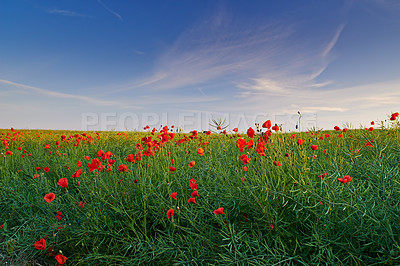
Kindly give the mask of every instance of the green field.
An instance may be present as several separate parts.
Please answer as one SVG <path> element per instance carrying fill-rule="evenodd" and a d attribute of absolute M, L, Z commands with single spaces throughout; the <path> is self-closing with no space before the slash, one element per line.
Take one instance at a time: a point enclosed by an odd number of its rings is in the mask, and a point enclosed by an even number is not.
<path fill-rule="evenodd" d="M 211 134 L 179 133 L 165 129 L 152 134 L 148 132 L 86 132 L 31 130 L 0 130 L 1 143 L 0 154 L 0 263 L 13 262 L 17 265 L 39 262 L 43 265 L 55 265 L 61 254 L 67 258 L 65 265 L 301 265 L 400 265 L 400 123 L 396 120 L 374 129 L 344 129 L 288 133 L 260 130 L 251 138 L 245 133 Z"/>

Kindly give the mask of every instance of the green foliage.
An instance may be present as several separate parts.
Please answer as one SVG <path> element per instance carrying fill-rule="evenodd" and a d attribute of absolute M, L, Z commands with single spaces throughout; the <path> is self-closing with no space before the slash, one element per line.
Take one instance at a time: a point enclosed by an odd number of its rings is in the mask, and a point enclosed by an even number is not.
<path fill-rule="evenodd" d="M 400 264 L 400 178 L 400 131 L 398 127 L 370 131 L 364 130 L 300 132 L 292 135 L 287 133 L 273 134 L 266 144 L 265 156 L 260 156 L 256 150 L 258 134 L 254 138 L 255 145 L 240 152 L 236 145 L 237 135 L 202 134 L 178 143 L 185 135 L 176 133 L 174 139 L 163 142 L 157 137 L 161 134 L 141 133 L 100 132 L 98 140 L 95 132 L 88 132 L 84 138 L 81 132 L 41 131 L 23 131 L 16 135 L 8 130 L 0 131 L 11 134 L 7 141 L 12 155 L 5 155 L 6 147 L 0 147 L 0 226 L 0 250 L 7 254 L 22 252 L 25 256 L 38 258 L 53 266 L 55 261 L 48 251 L 35 249 L 34 242 L 46 237 L 47 248 L 52 247 L 56 255 L 61 250 L 69 265 L 111 265 L 162 264 L 193 265 L 213 264 L 252 265 L 316 265 L 320 264 L 339 265 Z M 141 161 L 127 162 L 126 155 L 138 153 L 137 142 L 147 149 L 142 137 L 150 137 L 159 141 L 153 156 L 143 156 Z M 197 204 L 188 203 L 192 190 L 189 185 L 190 178 L 195 178 L 198 188 Z M 107 161 L 97 156 L 99 149 L 112 152 L 112 171 L 107 172 Z M 97 157 L 106 168 L 89 172 L 87 164 Z M 239 157 L 246 153 L 251 159 L 246 172 Z M 67 178 L 70 186 L 63 188 L 56 184 L 60 178 Z M 56 199 L 48 204 L 43 197 L 50 192 L 55 193 Z M 337 179 L 349 174 L 352 179 L 347 183 L 340 183 Z M 71 137 L 69 143 L 60 140 L 62 135 L 69 137 L 79 133 L 79 138 Z M 118 172 L 119 164 L 126 164 L 130 171 Z M 70 177 L 80 168 L 84 171 L 78 179 Z M 215 215 L 212 211 L 223 206 L 225 214 Z M 205 149 L 204 156 L 196 153 L 200 145 Z M 171 208 L 174 214 L 169 220 L 165 213 Z M 177 192 L 177 201 L 170 197 L 171 192 Z M 64 215 L 61 220 L 56 219 L 58 210 Z M 301 146 L 296 143 L 298 138 L 306 140 Z M 176 172 L 169 172 L 169 165 L 177 168 Z M 195 161 L 195 167 L 188 167 L 189 161 Z M 318 145 L 318 150 L 312 150 L 309 145 Z M 282 166 L 274 166 L 273 161 L 279 161 Z M 84 164 L 81 168 L 76 165 L 79 160 Z M 50 172 L 42 171 L 49 166 Z M 44 148 L 47 143 L 51 149 Z M 2 135 L 4 141 L 8 135 Z"/>

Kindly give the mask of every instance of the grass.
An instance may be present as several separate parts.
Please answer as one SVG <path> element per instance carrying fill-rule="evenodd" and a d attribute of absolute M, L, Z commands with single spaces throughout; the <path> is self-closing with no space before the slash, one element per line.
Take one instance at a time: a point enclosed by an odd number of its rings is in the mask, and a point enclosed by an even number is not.
<path fill-rule="evenodd" d="M 241 152 L 237 146 L 238 134 L 189 134 L 175 133 L 174 138 L 166 133 L 112 132 L 89 132 L 10 130 L 0 130 L 2 141 L 0 161 L 0 226 L 0 262 L 23 266 L 18 261 L 19 256 L 27 265 L 56 265 L 55 255 L 61 254 L 67 257 L 66 265 L 134 265 L 139 264 L 216 265 L 316 265 L 320 264 L 341 265 L 395 265 L 400 263 L 399 227 L 400 173 L 400 132 L 397 120 L 391 127 L 372 130 L 350 129 L 346 131 L 318 131 L 295 133 L 273 133 L 265 143 L 265 156 L 260 156 L 256 149 L 260 135 L 250 138 L 244 133 L 240 137 L 255 144 Z M 198 193 L 196 204 L 187 202 L 193 191 L 188 184 L 192 177 L 196 181 Z M 91 172 L 87 165 L 97 157 L 105 167 Z M 139 151 L 143 154 L 141 161 L 127 162 L 127 154 L 136 155 Z M 33 244 L 43 238 L 47 243 L 46 249 L 38 251 Z M 112 152 L 112 157 L 106 160 L 96 156 L 100 150 Z M 52 191 L 56 197 L 52 202 L 46 202 L 43 197 Z M 62 178 L 68 178 L 68 187 L 62 187 L 56 183 Z M 249 156 L 251 162 L 244 165 L 240 158 L 243 153 Z M 342 183 L 337 179 L 348 175 L 352 177 L 350 182 Z M 117 167 L 124 163 L 130 171 L 119 172 Z M 79 178 L 71 177 L 79 168 L 84 171 Z M 215 215 L 213 210 L 224 207 L 224 214 Z M 173 216 L 168 219 L 166 214 L 169 209 L 175 210 Z M 204 147 L 204 156 L 197 153 L 198 147 Z M 171 192 L 177 192 L 177 200 L 170 197 Z M 152 154 L 148 156 L 144 154 L 148 146 Z M 62 212 L 62 218 L 57 220 L 57 211 Z M 112 166 L 108 166 L 109 159 L 116 160 Z M 188 167 L 189 161 L 196 161 L 192 168 Z M 310 145 L 318 145 L 318 149 L 312 150 Z M 274 166 L 273 161 L 280 162 L 281 166 Z M 305 140 L 298 146 L 297 139 Z M 168 167 L 177 167 L 172 173 Z"/>

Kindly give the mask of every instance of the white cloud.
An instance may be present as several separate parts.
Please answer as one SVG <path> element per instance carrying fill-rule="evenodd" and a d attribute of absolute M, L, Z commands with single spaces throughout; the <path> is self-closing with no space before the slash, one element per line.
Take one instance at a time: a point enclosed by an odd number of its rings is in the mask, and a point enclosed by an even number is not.
<path fill-rule="evenodd" d="M 45 11 L 50 14 L 57 14 L 65 16 L 78 17 L 83 17 L 92 18 L 92 16 L 78 13 L 68 10 L 53 8 L 55 9 Z"/>
<path fill-rule="evenodd" d="M 98 0 L 98 3 L 110 13 L 115 16 L 121 21 L 123 20 L 121 15 L 118 13 L 112 10 L 107 6 L 100 0 Z"/>

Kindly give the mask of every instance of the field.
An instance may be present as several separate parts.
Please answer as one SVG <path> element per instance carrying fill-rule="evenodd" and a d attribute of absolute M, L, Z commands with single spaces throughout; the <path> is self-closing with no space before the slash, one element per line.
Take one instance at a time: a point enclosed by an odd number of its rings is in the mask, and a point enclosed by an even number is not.
<path fill-rule="evenodd" d="M 394 118 L 379 126 L 371 124 L 361 129 L 336 128 L 328 131 L 316 131 L 283 133 L 266 123 L 262 128 L 240 133 L 179 133 L 171 127 L 147 132 L 86 132 L 0 129 L 0 264 L 35 265 L 136 265 L 319 265 L 396 265 L 400 264 L 400 130 L 398 114 Z"/>

